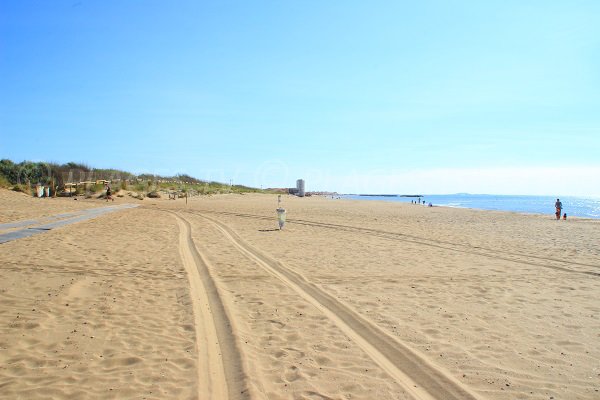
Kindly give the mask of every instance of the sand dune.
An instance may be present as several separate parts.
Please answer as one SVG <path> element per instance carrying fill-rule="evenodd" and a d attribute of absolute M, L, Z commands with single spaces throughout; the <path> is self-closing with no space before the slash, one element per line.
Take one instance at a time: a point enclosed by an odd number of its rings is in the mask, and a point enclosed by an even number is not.
<path fill-rule="evenodd" d="M 275 195 L 225 195 L 181 201 L 144 200 L 138 209 L 124 210 L 0 245 L 1 282 L 0 303 L 0 398 L 44 398 L 381 399 L 560 399 L 600 399 L 600 349 L 597 345 L 600 329 L 600 221 L 578 219 L 556 221 L 550 216 L 421 207 L 408 204 L 332 200 L 320 198 L 284 198 L 289 221 L 283 231 L 275 230 Z M 2 212 L 3 223 L 106 205 L 103 201 L 56 203 L 34 212 L 28 209 L 41 199 L 24 199 L 0 190 L 0 202 L 15 210 Z"/>

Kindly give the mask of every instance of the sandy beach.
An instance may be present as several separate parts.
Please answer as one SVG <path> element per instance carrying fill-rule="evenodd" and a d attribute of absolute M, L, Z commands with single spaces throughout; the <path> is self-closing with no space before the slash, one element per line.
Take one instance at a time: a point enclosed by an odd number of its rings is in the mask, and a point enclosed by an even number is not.
<path fill-rule="evenodd" d="M 600 399 L 600 220 L 575 219 L 556 221 L 552 215 L 535 215 L 420 206 L 401 203 L 282 197 L 288 220 L 283 232 L 276 229 L 277 196 L 261 194 L 223 195 L 176 200 L 119 198 L 109 204 L 99 199 L 37 199 L 0 189 L 0 224 L 32 220 L 26 228 L 6 226 L 0 234 L 33 228 L 56 215 L 130 203 L 139 205 L 0 244 L 0 398 L 7 399 L 430 399 Z"/>

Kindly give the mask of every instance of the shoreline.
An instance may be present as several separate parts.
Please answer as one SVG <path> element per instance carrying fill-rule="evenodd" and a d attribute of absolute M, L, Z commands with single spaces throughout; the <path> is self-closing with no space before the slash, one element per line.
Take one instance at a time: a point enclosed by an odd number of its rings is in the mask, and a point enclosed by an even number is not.
<path fill-rule="evenodd" d="M 441 207 L 457 209 L 463 209 L 479 211 L 506 212 L 514 213 L 522 215 L 537 215 L 541 216 L 550 215 L 554 217 L 552 212 L 548 212 L 508 209 L 504 208 L 485 208 L 461 205 L 437 204 L 431 200 L 432 207 Z M 389 196 L 380 196 L 340 195 L 339 200 L 350 200 L 376 202 L 393 203 L 399 203 L 413 205 L 420 205 L 418 204 L 412 204 L 408 201 L 400 200 L 391 200 L 403 198 L 400 196 L 393 197 Z M 475 196 L 485 196 L 491 198 L 505 197 L 510 198 L 529 198 L 534 199 L 542 196 L 518 195 L 472 195 Z M 567 213 L 569 219 L 579 219 L 600 220 L 600 216 L 578 215 Z M 425 199 L 426 204 L 420 206 L 427 207 L 430 201 L 426 199 L 436 199 L 435 196 L 451 197 L 452 195 L 423 195 L 422 198 Z M 568 196 L 562 198 L 571 199 L 579 199 L 589 201 L 593 201 L 597 200 L 600 208 L 600 199 L 579 197 Z M 376 199 L 372 197 L 382 197 Z"/>

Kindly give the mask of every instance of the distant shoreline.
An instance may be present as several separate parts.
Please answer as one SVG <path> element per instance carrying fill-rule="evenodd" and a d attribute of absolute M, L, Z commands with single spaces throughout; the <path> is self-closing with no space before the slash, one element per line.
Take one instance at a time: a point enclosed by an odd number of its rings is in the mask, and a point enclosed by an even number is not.
<path fill-rule="evenodd" d="M 359 194 L 356 196 L 367 197 L 400 197 L 419 198 L 424 196 L 422 195 L 406 195 L 388 194 Z"/>
<path fill-rule="evenodd" d="M 525 214 L 555 215 L 554 203 L 557 197 L 551 196 L 513 195 L 478 195 L 466 194 L 444 195 L 390 195 L 357 194 L 353 195 L 342 195 L 342 198 L 369 201 L 383 201 L 405 203 L 410 204 L 413 197 L 432 205 L 444 207 L 481 210 L 513 212 Z M 586 218 L 600 220 L 600 199 L 569 196 L 560 196 L 563 203 L 563 210 L 570 217 Z"/>

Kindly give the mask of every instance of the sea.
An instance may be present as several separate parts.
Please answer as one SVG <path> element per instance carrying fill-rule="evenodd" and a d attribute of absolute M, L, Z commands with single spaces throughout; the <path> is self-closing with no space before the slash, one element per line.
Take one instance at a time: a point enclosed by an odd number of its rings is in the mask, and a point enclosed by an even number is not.
<path fill-rule="evenodd" d="M 548 196 L 514 195 L 461 194 L 439 195 L 424 195 L 420 198 L 414 197 L 405 197 L 401 195 L 362 195 L 351 194 L 339 196 L 348 199 L 371 201 L 373 200 L 409 203 L 418 199 L 427 204 L 432 203 L 433 206 L 439 206 L 488 210 L 509 211 L 527 214 L 547 214 L 554 215 L 556 197 Z M 563 205 L 563 212 L 570 216 L 576 217 L 600 219 L 600 198 L 591 198 L 566 196 L 560 198 Z"/>

